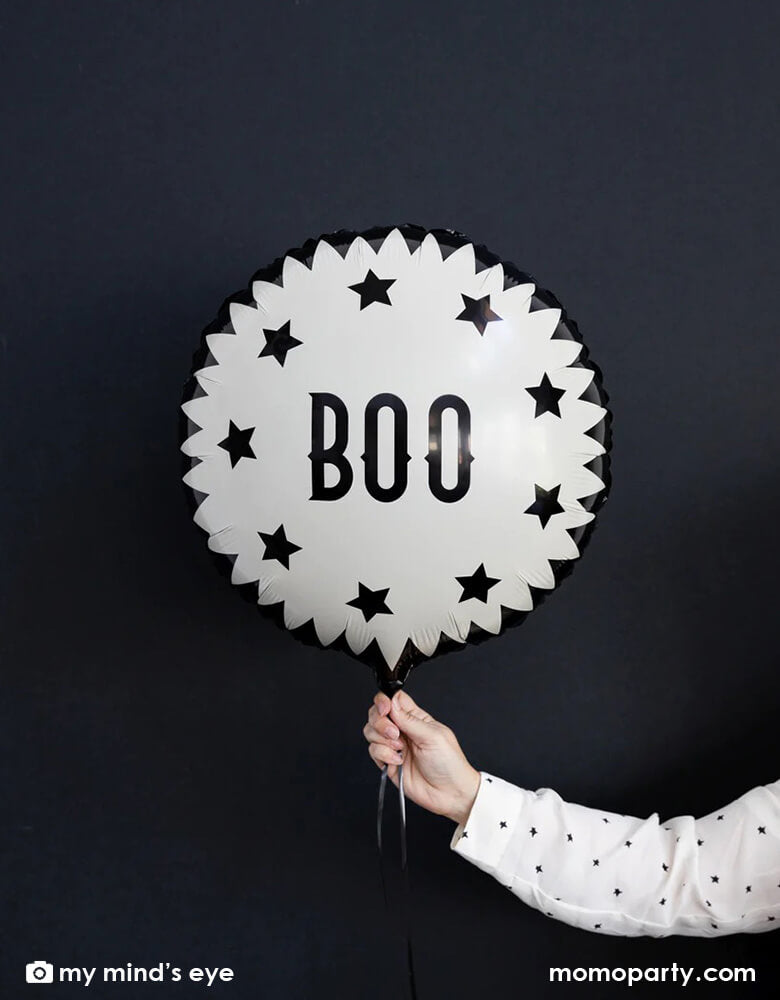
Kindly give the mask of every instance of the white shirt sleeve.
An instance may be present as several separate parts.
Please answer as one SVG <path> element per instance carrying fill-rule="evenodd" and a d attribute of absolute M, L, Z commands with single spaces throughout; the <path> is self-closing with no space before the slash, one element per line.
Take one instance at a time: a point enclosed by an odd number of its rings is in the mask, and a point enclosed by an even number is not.
<path fill-rule="evenodd" d="M 601 811 L 566 802 L 552 789 L 527 790 L 481 771 L 480 787 L 467 822 L 456 827 L 450 846 L 457 853 L 497 879 L 523 901 L 549 916 L 583 929 L 620 936 L 719 935 L 770 930 L 780 926 L 780 781 L 755 787 L 726 806 L 700 819 L 685 815 L 660 823 L 657 812 L 645 819 Z"/>

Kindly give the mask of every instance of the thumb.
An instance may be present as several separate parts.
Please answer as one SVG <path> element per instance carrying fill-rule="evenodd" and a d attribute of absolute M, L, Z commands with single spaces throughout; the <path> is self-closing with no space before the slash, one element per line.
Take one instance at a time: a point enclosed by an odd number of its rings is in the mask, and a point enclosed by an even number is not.
<path fill-rule="evenodd" d="M 411 696 L 402 690 L 397 692 L 392 699 L 390 715 L 393 721 L 398 727 L 401 732 L 409 736 L 415 742 L 421 740 L 430 735 L 435 725 L 435 720 L 415 703 Z"/>

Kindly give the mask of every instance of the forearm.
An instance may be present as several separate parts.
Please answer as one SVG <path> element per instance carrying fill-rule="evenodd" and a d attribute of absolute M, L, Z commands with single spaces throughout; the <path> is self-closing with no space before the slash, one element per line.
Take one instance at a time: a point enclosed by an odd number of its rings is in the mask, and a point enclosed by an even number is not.
<path fill-rule="evenodd" d="M 684 815 L 660 824 L 657 813 L 645 819 L 600 811 L 566 802 L 549 788 L 531 792 L 482 772 L 479 789 L 467 823 L 458 825 L 450 846 L 459 854 L 493 876 L 526 903 L 557 919 L 592 931 L 630 936 L 683 934 L 709 936 L 772 929 L 780 919 L 780 785 L 758 786 L 726 807 L 699 820 Z"/>

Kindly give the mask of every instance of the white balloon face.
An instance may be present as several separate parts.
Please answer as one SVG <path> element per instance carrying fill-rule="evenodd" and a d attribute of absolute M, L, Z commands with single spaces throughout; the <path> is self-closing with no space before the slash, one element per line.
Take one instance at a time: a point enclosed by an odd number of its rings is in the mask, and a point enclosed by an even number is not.
<path fill-rule="evenodd" d="M 532 588 L 550 590 L 557 583 L 553 568 L 580 556 L 575 538 L 594 517 L 594 497 L 605 497 L 608 484 L 589 465 L 606 451 L 598 435 L 588 434 L 608 416 L 594 369 L 580 362 L 582 343 L 558 335 L 560 308 L 532 308 L 533 283 L 510 284 L 501 263 L 479 270 L 473 244 L 466 242 L 452 253 L 432 233 L 411 246 L 397 228 L 372 245 L 358 234 L 340 252 L 321 238 L 307 266 L 291 256 L 284 258 L 279 282 L 255 280 L 250 304 L 232 301 L 224 328 L 204 335 L 210 363 L 196 370 L 182 408 L 191 422 L 182 450 L 192 461 L 183 482 L 205 496 L 194 515 L 213 552 L 232 558 L 232 583 L 256 585 L 259 605 L 283 605 L 284 625 L 293 630 L 310 622 L 324 647 L 340 639 L 356 657 L 378 652 L 388 676 L 413 647 L 425 657 L 436 653 L 445 639 L 465 644 L 473 627 L 498 635 L 508 611 L 527 612 L 533 608 Z"/>

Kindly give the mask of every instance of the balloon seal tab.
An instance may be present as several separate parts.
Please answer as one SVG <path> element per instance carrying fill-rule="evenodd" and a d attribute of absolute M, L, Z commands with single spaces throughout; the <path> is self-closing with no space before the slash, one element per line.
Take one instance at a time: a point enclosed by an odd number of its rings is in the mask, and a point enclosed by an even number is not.
<path fill-rule="evenodd" d="M 403 688 L 412 669 L 421 656 L 412 643 L 408 641 L 394 668 L 390 670 L 386 665 L 378 666 L 376 670 L 376 678 L 379 689 L 391 699 L 395 693 Z"/>
<path fill-rule="evenodd" d="M 405 681 L 397 677 L 386 677 L 378 676 L 378 682 L 381 691 L 389 697 L 392 698 L 395 693 L 403 688 Z"/>

